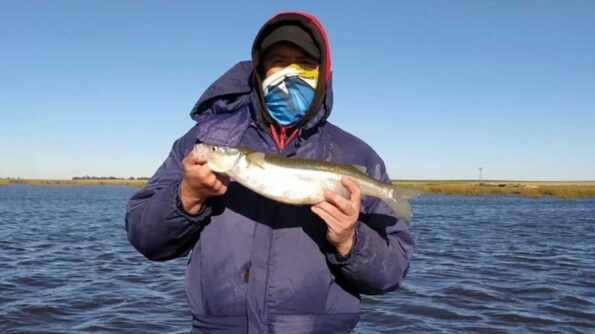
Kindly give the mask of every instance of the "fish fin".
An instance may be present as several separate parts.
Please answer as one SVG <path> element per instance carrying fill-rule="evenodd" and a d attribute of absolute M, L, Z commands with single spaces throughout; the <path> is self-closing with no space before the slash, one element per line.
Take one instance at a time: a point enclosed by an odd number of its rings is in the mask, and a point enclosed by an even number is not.
<path fill-rule="evenodd" d="M 422 191 L 413 188 L 401 186 L 392 185 L 393 193 L 400 197 L 407 199 L 407 200 L 416 198 L 422 194 Z"/>
<path fill-rule="evenodd" d="M 259 167 L 264 169 L 265 163 L 265 154 L 262 152 L 255 152 L 248 154 L 246 157 L 249 163 L 253 164 Z"/>
<path fill-rule="evenodd" d="M 416 189 L 393 185 L 390 198 L 387 199 L 386 202 L 393 210 L 399 216 L 404 220 L 406 224 L 410 223 L 412 216 L 412 212 L 409 200 L 421 195 L 421 191 Z"/>
<path fill-rule="evenodd" d="M 367 175 L 367 168 L 365 166 L 353 164 L 354 165 L 350 165 L 353 167 L 357 170 Z"/>

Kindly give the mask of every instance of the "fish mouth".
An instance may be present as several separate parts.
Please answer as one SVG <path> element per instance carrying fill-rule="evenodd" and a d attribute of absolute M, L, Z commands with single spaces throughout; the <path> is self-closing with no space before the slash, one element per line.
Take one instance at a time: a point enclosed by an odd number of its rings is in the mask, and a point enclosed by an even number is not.
<path fill-rule="evenodd" d="M 202 162 L 206 162 L 209 168 L 213 171 L 219 173 L 224 173 L 230 170 L 237 163 L 241 156 L 240 152 L 237 148 L 204 143 L 199 143 L 194 146 L 194 150 L 197 160 Z"/>
<path fill-rule="evenodd" d="M 199 161 L 208 161 L 209 159 L 210 145 L 202 143 L 200 143 L 195 145 L 193 150 L 195 155 L 195 158 Z"/>

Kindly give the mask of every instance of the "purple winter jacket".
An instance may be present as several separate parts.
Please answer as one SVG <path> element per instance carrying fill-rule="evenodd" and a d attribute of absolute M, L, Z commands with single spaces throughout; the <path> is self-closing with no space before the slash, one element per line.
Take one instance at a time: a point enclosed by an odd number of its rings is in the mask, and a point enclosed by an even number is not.
<path fill-rule="evenodd" d="M 209 87 L 201 97 L 192 111 L 192 118 L 198 123 L 175 142 L 168 157 L 145 186 L 130 199 L 126 216 L 126 228 L 130 242 L 137 250 L 151 260 L 162 261 L 190 254 L 186 272 L 186 292 L 193 317 L 193 333 L 333 333 L 350 332 L 359 320 L 360 294 L 382 294 L 396 289 L 405 277 L 414 244 L 405 225 L 384 202 L 369 196 L 363 199 L 354 245 L 348 257 L 340 257 L 326 238 L 326 225 L 306 206 L 296 206 L 279 203 L 261 196 L 232 181 L 225 196 L 209 198 L 202 213 L 194 216 L 183 212 L 179 198 L 179 187 L 182 177 L 181 161 L 198 142 L 247 147 L 273 154 L 331 161 L 365 166 L 370 176 L 383 181 L 389 181 L 383 161 L 366 143 L 326 121 L 332 107 L 332 89 L 329 75 L 324 103 L 300 130 L 298 137 L 282 151 L 278 149 L 266 128 L 262 117 L 259 97 L 252 83 L 253 67 L 250 61 L 237 64 Z"/>

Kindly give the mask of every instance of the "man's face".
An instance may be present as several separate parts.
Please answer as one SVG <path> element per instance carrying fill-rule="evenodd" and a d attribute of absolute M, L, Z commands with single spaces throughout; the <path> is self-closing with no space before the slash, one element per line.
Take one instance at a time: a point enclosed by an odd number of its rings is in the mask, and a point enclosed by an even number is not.
<path fill-rule="evenodd" d="M 319 67 L 319 62 L 310 56 L 297 46 L 287 42 L 281 42 L 270 47 L 265 54 L 263 58 L 263 70 L 265 78 L 282 69 L 292 64 L 297 64 L 307 69 L 314 69 Z"/>

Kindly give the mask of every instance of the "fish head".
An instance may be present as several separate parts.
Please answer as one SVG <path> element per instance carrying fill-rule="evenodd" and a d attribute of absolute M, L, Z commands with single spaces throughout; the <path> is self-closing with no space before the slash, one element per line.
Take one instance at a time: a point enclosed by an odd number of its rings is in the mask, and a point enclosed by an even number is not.
<path fill-rule="evenodd" d="M 241 156 L 241 152 L 238 148 L 232 147 L 214 145 L 210 144 L 201 143 L 194 146 L 194 150 L 197 159 L 201 161 L 206 161 L 208 166 L 213 172 L 224 173 L 232 169 L 239 160 Z"/>

